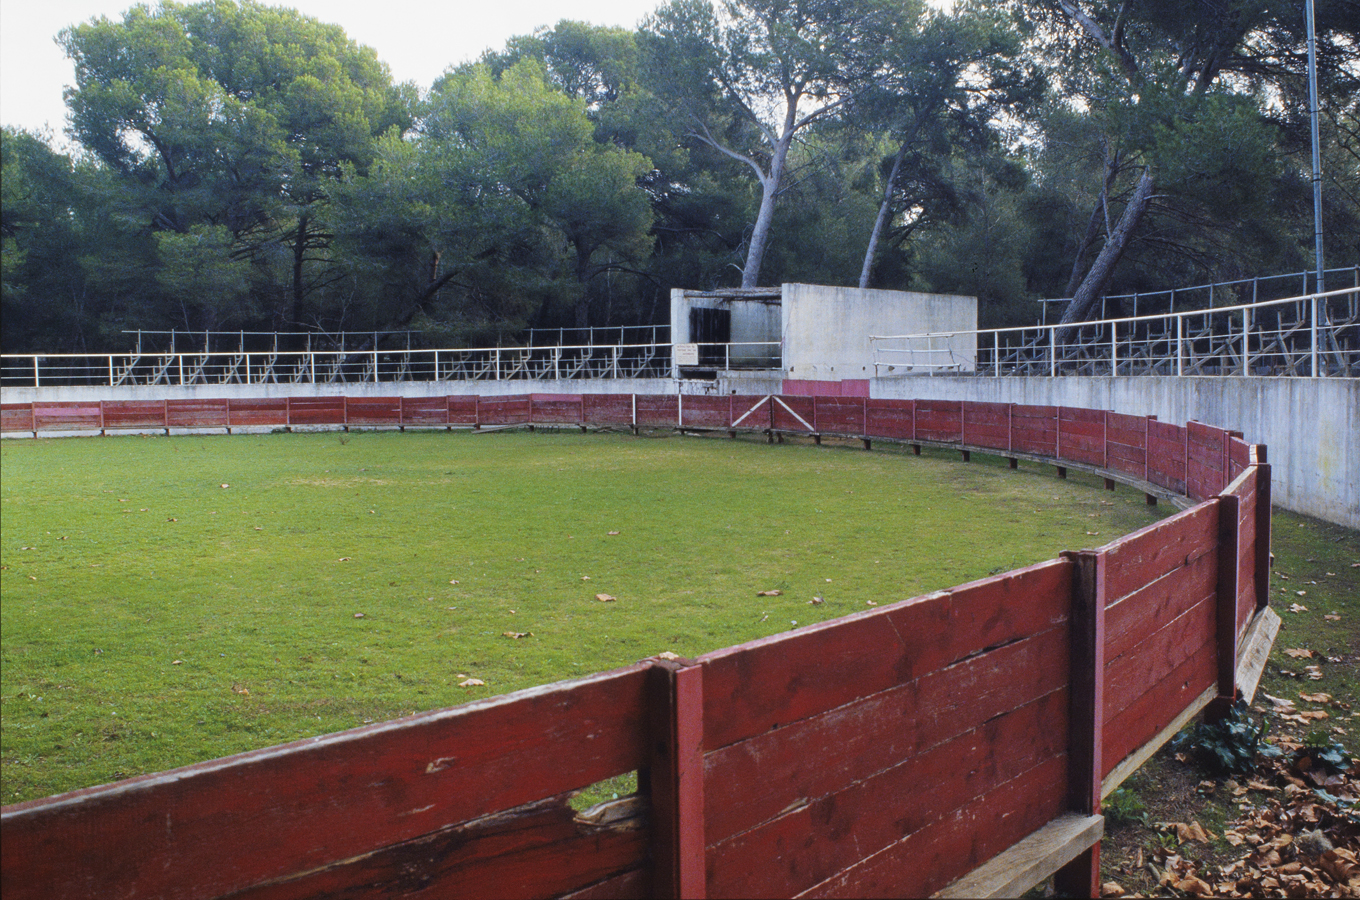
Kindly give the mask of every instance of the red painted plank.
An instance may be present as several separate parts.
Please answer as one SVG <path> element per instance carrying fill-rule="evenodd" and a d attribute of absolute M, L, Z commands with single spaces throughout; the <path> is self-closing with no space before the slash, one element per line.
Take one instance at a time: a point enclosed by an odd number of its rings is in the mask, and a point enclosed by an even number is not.
<path fill-rule="evenodd" d="M 705 654 L 706 749 L 711 750 L 894 686 L 961 659 L 974 652 L 1046 630 L 1066 620 L 1072 563 L 1055 560 L 935 594 Z"/>
<path fill-rule="evenodd" d="M 74 402 L 33 402 L 34 429 L 40 431 L 97 430 L 101 428 L 101 416 L 100 403 L 96 401 L 78 401 Z"/>
<path fill-rule="evenodd" d="M 103 427 L 107 429 L 130 428 L 166 428 L 165 402 L 161 400 L 112 400 L 103 402 Z"/>
<path fill-rule="evenodd" d="M 229 402 L 225 398 L 208 399 L 166 400 L 166 420 L 168 426 L 188 428 L 205 427 L 226 427 L 229 423 Z"/>
<path fill-rule="evenodd" d="M 681 423 L 683 427 L 704 428 L 724 428 L 730 424 L 732 416 L 731 403 L 727 396 L 693 395 L 685 395 L 680 404 L 682 412 Z"/>
<path fill-rule="evenodd" d="M 402 397 L 349 397 L 346 402 L 346 423 L 351 426 L 396 426 L 402 423 L 401 409 Z"/>
<path fill-rule="evenodd" d="M 533 898 L 554 896 L 593 886 L 620 873 L 635 872 L 648 859 L 647 830 L 614 831 L 603 827 L 584 827 L 576 821 L 565 796 L 410 840 L 365 856 L 281 882 L 258 886 L 233 895 L 233 900 L 295 900 L 366 896 L 483 900 L 487 898 Z"/>
<path fill-rule="evenodd" d="M 521 425 L 529 423 L 530 403 L 528 395 L 485 397 L 480 398 L 478 408 L 479 425 L 487 426 Z"/>
<path fill-rule="evenodd" d="M 815 424 L 818 432 L 826 434 L 838 434 L 861 437 L 865 430 L 865 400 L 861 398 L 823 397 L 819 396 L 814 398 Z"/>
<path fill-rule="evenodd" d="M 593 885 L 562 895 L 562 900 L 633 900 L 633 898 L 656 896 L 652 886 L 651 866 L 649 865 L 605 879 Z"/>
<path fill-rule="evenodd" d="M 961 401 L 932 400 L 918 400 L 916 402 L 916 437 L 921 440 L 926 440 L 943 443 L 961 443 L 963 436 L 963 414 Z"/>
<path fill-rule="evenodd" d="M 1058 451 L 1061 458 L 1103 467 L 1105 463 L 1105 438 L 1104 411 L 1088 409 L 1061 407 L 1058 414 Z"/>
<path fill-rule="evenodd" d="M 960 809 L 802 893 L 799 897 L 929 897 L 1062 813 L 1066 772 L 1065 759 L 1059 758 L 1047 762 L 1010 781 Z M 916 794 L 895 799 L 907 805 L 916 799 Z M 1003 809 L 1009 812 L 1004 817 L 997 814 Z"/>
<path fill-rule="evenodd" d="M 1061 696 L 1044 716 L 1058 717 L 1055 739 L 1066 740 L 1067 629 L 1059 627 L 937 670 L 887 690 L 713 751 L 706 757 L 706 794 L 712 797 L 741 797 L 741 803 L 713 803 L 707 811 L 706 826 L 709 842 L 717 843 L 772 819 L 802 799 L 824 797 L 957 738 L 991 720 L 1046 697 Z"/>
<path fill-rule="evenodd" d="M 914 439 L 914 400 L 869 399 L 866 405 L 866 436 L 885 439 L 908 440 Z"/>
<path fill-rule="evenodd" d="M 1003 403 L 969 402 L 963 404 L 963 441 L 968 445 L 1008 451 L 1010 439 L 1010 405 Z"/>
<path fill-rule="evenodd" d="M 1215 634 L 1215 599 L 1212 583 L 1209 594 L 1201 598 L 1189 611 L 1150 634 L 1131 651 L 1106 663 L 1105 718 L 1111 719 L 1157 685 L 1202 647 L 1213 642 Z M 1163 710 L 1163 723 L 1169 722 L 1179 710 Z M 1210 684 L 1214 676 L 1211 672 Z"/>
<path fill-rule="evenodd" d="M 247 398 L 247 399 L 228 399 L 228 424 L 232 427 L 259 426 L 283 426 L 288 424 L 288 402 L 286 398 Z"/>
<path fill-rule="evenodd" d="M 583 403 L 580 395 L 557 394 L 532 394 L 530 398 L 531 407 L 530 420 L 535 423 L 548 424 L 579 425 L 582 421 Z"/>
<path fill-rule="evenodd" d="M 645 764 L 646 664 L 621 670 L 187 767 L 5 808 L 0 833 L 0 881 L 6 900 L 27 897 L 215 896 L 348 859 L 455 824 L 585 786 Z"/>
<path fill-rule="evenodd" d="M 1061 691 L 989 720 L 975 719 L 976 727 L 925 752 L 901 759 L 885 758 L 883 763 L 896 763 L 863 778 L 843 781 L 830 794 L 795 797 L 787 811 L 770 821 L 710 847 L 709 890 L 715 896 L 792 896 L 827 880 L 843 870 L 917 832 L 1044 763 L 1063 758 L 1066 751 L 1066 693 Z M 835 742 L 806 750 L 825 758 L 835 756 Z M 973 838 L 985 842 L 991 826 L 1006 817 L 996 816 Z M 741 791 L 729 787 L 728 797 L 742 797 Z M 918 716 L 934 715 L 932 710 L 920 709 Z"/>
<path fill-rule="evenodd" d="M 1195 557 L 1170 572 L 1152 579 L 1145 585 L 1108 608 L 1106 623 L 1107 658 L 1112 660 L 1131 652 L 1161 623 L 1169 622 L 1188 611 L 1205 597 L 1213 593 L 1217 571 L 1217 563 L 1213 545 L 1195 551 Z"/>
<path fill-rule="evenodd" d="M 12 404 L 0 404 L 0 432 L 30 432 L 34 430 L 34 421 L 32 403 L 14 403 Z"/>
<path fill-rule="evenodd" d="M 599 426 L 621 426 L 632 425 L 632 394 L 585 394 L 582 399 L 583 405 L 583 421 L 589 424 Z"/>
<path fill-rule="evenodd" d="M 446 398 L 447 402 L 447 422 L 451 425 L 469 426 L 478 424 L 479 397 L 475 395 L 451 395 Z"/>
<path fill-rule="evenodd" d="M 1107 775 L 1127 757 L 1159 733 L 1174 717 L 1215 682 L 1216 655 L 1211 641 L 1194 650 L 1188 659 L 1164 677 L 1150 690 L 1112 715 L 1107 711 L 1103 740 L 1103 774 Z"/>
<path fill-rule="evenodd" d="M 772 414 L 773 428 L 780 431 L 795 432 L 807 432 L 816 430 L 819 426 L 816 420 L 815 399 L 809 396 L 792 396 L 786 395 L 772 399 Z"/>
<path fill-rule="evenodd" d="M 1147 440 L 1148 464 L 1148 481 L 1182 494 L 1185 489 L 1185 428 L 1149 419 Z"/>
<path fill-rule="evenodd" d="M 772 415 L 771 406 L 774 400 L 764 395 L 730 395 L 731 423 L 742 429 L 766 430 L 772 427 Z"/>
<path fill-rule="evenodd" d="M 288 416 L 290 425 L 345 425 L 346 399 L 343 395 L 319 397 L 293 397 L 289 399 Z"/>
<path fill-rule="evenodd" d="M 678 422 L 678 398 L 674 395 L 636 395 L 636 425 L 652 427 L 675 427 Z"/>
<path fill-rule="evenodd" d="M 1049 406 L 1036 406 L 1017 404 L 1012 406 L 1012 422 L 1011 449 L 1022 452 L 1048 456 L 1055 455 L 1057 447 L 1057 407 Z"/>
<path fill-rule="evenodd" d="M 1187 561 L 1213 548 L 1217 538 L 1218 510 L 1215 501 L 1197 506 L 1113 541 L 1106 546 L 1110 552 L 1108 592 L 1109 602 L 1113 604 L 1152 581 L 1182 565 Z"/>
<path fill-rule="evenodd" d="M 401 403 L 401 421 L 403 425 L 414 426 L 442 426 L 448 424 L 448 408 L 446 396 L 436 397 L 403 397 Z"/>

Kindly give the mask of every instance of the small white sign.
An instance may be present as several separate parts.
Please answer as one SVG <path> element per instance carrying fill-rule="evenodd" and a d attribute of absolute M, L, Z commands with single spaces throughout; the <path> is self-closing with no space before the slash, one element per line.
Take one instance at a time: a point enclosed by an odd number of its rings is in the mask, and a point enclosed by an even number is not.
<path fill-rule="evenodd" d="M 699 345 L 696 343 L 679 343 L 674 346 L 675 365 L 680 366 L 690 367 L 699 365 Z"/>

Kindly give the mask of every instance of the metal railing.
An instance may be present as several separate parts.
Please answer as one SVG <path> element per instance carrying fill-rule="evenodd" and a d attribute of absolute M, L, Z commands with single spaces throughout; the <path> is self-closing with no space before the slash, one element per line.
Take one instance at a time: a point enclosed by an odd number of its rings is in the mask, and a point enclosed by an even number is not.
<path fill-rule="evenodd" d="M 262 384 L 339 384 L 397 382 L 603 379 L 626 378 L 669 378 L 672 374 L 672 346 L 668 341 L 632 344 L 509 347 L 458 349 L 171 352 L 135 352 L 116 354 L 21 354 L 0 356 L 0 383 L 7 387 Z M 777 369 L 781 366 L 778 343 L 713 345 L 724 369 Z"/>
<path fill-rule="evenodd" d="M 1051 376 L 1064 375 L 1250 375 L 1360 377 L 1360 286 L 1270 301 L 1149 316 L 1116 318 L 1078 324 L 870 337 L 876 375 L 903 375 L 952 371 L 994 376 L 1009 375 Z M 953 347 L 976 340 L 976 365 L 971 370 Z"/>

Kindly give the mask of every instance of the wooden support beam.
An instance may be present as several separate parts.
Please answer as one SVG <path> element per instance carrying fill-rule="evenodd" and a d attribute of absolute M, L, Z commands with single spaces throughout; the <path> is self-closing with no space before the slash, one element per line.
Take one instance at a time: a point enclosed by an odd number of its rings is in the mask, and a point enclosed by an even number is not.
<path fill-rule="evenodd" d="M 970 462 L 971 458 L 971 452 L 966 449 L 960 451 L 963 462 Z"/>
<path fill-rule="evenodd" d="M 1018 469 L 1018 461 L 1019 461 L 1017 457 L 1007 457 L 1009 469 Z"/>
<path fill-rule="evenodd" d="M 935 894 L 936 898 L 1000 898 L 1019 897 L 1101 840 L 1104 829 L 1104 816 L 1083 816 L 1076 814 L 1067 814 L 1054 820 L 1015 844 L 982 866 Z"/>
<path fill-rule="evenodd" d="M 1101 803 L 1105 654 L 1105 625 L 1107 552 L 1103 550 L 1084 550 L 1062 554 L 1074 562 L 1071 626 L 1069 743 L 1068 748 L 1068 810 L 1083 816 L 1099 816 Z M 1055 886 L 1060 893 L 1069 896 L 1099 897 L 1100 879 L 1100 848 L 1098 843 L 1077 855 L 1055 873 Z"/>
<path fill-rule="evenodd" d="M 648 772 L 648 784 L 654 819 L 654 896 L 677 898 L 705 898 L 706 892 L 703 768 L 703 667 L 690 660 L 656 660 L 650 674 L 652 702 L 652 755 Z"/>
<path fill-rule="evenodd" d="M 1217 656 L 1217 696 L 1210 706 L 1209 715 L 1221 718 L 1229 713 L 1237 694 L 1236 674 L 1237 640 L 1236 613 L 1238 589 L 1239 516 L 1240 502 L 1237 496 L 1228 494 L 1218 497 L 1218 536 L 1215 640 Z"/>
<path fill-rule="evenodd" d="M 1056 474 L 1058 478 L 1063 479 L 1067 479 L 1067 467 L 1059 465 L 1060 466 L 1055 466 Z"/>
<path fill-rule="evenodd" d="M 1104 486 L 1105 490 L 1110 491 L 1114 491 L 1115 489 L 1116 483 L 1114 479 L 1107 477 L 1104 480 Z"/>
<path fill-rule="evenodd" d="M 1269 577 L 1273 559 L 1271 548 L 1271 514 L 1272 508 L 1271 485 L 1271 466 L 1264 462 L 1266 445 L 1256 445 L 1258 462 L 1257 467 L 1257 484 L 1254 558 L 1255 574 L 1256 604 L 1258 611 L 1268 609 L 1269 599 Z"/>

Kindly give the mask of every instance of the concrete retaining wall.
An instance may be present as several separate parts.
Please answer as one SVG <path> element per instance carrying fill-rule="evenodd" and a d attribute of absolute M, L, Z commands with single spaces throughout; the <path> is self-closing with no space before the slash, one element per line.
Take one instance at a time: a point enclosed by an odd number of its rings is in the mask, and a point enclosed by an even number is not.
<path fill-rule="evenodd" d="M 1267 444 L 1273 472 L 1273 501 L 1282 508 L 1360 529 L 1360 379 L 1164 377 L 1016 378 L 936 377 L 879 378 L 870 383 L 872 398 L 969 400 L 1108 409 L 1132 415 L 1154 415 L 1164 421 L 1180 423 L 1192 420 L 1242 432 L 1248 441 Z"/>

